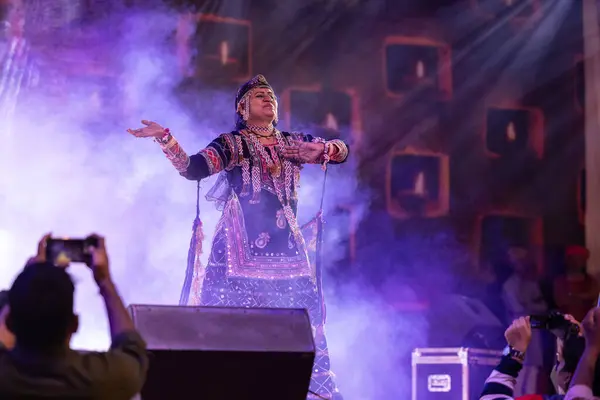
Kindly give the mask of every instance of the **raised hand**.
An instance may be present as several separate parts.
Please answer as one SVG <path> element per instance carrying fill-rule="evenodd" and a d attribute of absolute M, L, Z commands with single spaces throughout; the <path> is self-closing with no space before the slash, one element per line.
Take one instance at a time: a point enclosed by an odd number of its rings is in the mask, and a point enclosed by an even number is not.
<path fill-rule="evenodd" d="M 579 336 L 583 336 L 584 331 L 583 328 L 582 324 L 578 321 L 571 315 L 569 314 L 565 314 L 564 317 L 566 320 L 578 326 L 579 330 Z"/>
<path fill-rule="evenodd" d="M 145 127 L 137 129 L 127 129 L 127 132 L 131 134 L 136 137 L 143 138 L 149 137 L 156 138 L 162 137 L 165 133 L 165 128 L 155 122 L 146 120 L 142 120 L 141 122 Z"/>
<path fill-rule="evenodd" d="M 515 349 L 519 351 L 524 353 L 527 349 L 531 340 L 531 327 L 529 317 L 522 317 L 513 321 L 509 328 L 505 332 L 505 337 L 509 345 Z"/>
<path fill-rule="evenodd" d="M 94 247 L 90 247 L 86 250 L 91 256 L 89 262 L 88 267 L 90 267 L 93 273 L 94 279 L 99 283 L 110 278 L 109 259 L 107 253 L 104 236 L 102 237 L 96 234 L 93 234 L 89 237 L 96 239 L 98 245 Z"/>
<path fill-rule="evenodd" d="M 43 263 L 47 261 L 46 256 L 46 250 L 48 239 L 52 238 L 51 237 L 51 233 L 48 233 L 42 237 L 38 243 L 36 255 L 28 259 L 26 266 L 37 263 Z"/>
<path fill-rule="evenodd" d="M 298 141 L 293 140 L 291 146 L 285 146 L 282 151 L 282 154 L 285 158 L 302 163 L 319 163 L 323 156 L 324 152 L 324 143 L 317 143 Z"/>
<path fill-rule="evenodd" d="M 588 312 L 586 316 L 582 322 L 584 334 L 586 341 L 586 347 L 589 349 L 593 349 L 596 351 L 600 352 L 600 307 L 596 307 Z"/>

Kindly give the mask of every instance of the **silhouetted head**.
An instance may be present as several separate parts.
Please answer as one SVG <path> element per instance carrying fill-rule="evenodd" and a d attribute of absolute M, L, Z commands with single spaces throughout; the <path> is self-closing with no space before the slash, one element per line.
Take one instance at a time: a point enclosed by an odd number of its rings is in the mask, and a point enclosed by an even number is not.
<path fill-rule="evenodd" d="M 78 318 L 74 313 L 74 284 L 69 274 L 62 268 L 57 267 L 49 263 L 35 263 L 29 265 L 17 276 L 8 294 L 9 313 L 7 319 L 7 327 L 15 334 L 17 346 L 36 351 L 42 351 L 67 346 L 72 335 L 78 330 Z"/>

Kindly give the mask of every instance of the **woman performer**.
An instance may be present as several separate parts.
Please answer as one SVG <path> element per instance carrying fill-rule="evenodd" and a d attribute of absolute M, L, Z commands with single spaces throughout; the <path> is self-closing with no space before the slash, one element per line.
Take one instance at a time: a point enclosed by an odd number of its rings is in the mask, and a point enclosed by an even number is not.
<path fill-rule="evenodd" d="M 142 121 L 145 127 L 127 131 L 137 137 L 153 137 L 181 176 L 191 180 L 200 180 L 221 171 L 221 175 L 208 197 L 221 203 L 223 213 L 217 225 L 207 268 L 196 263 L 192 288 L 192 302 L 203 306 L 302 308 L 308 309 L 315 336 L 316 356 L 309 390 L 325 398 L 341 398 L 334 382 L 323 328 L 324 318 L 322 299 L 318 294 L 315 271 L 308 259 L 307 246 L 297 221 L 297 195 L 301 168 L 304 163 L 321 164 L 324 169 L 328 163 L 335 164 L 345 162 L 349 153 L 348 146 L 341 140 L 326 141 L 306 134 L 282 132 L 276 129 L 278 104 L 273 89 L 262 75 L 257 75 L 239 88 L 235 101 L 236 117 L 236 131 L 222 134 L 197 154 L 188 156 L 170 132 L 155 122 Z M 308 398 L 319 398 L 310 394 Z"/>

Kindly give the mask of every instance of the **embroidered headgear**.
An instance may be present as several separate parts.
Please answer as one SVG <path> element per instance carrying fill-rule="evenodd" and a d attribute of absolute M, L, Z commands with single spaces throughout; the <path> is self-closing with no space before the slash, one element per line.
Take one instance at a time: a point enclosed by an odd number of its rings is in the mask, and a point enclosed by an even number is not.
<path fill-rule="evenodd" d="M 254 77 L 240 87 L 237 93 L 235 100 L 235 109 L 237 110 L 240 102 L 248 92 L 255 88 L 261 87 L 263 88 L 267 88 L 274 91 L 263 75 L 259 74 Z"/>

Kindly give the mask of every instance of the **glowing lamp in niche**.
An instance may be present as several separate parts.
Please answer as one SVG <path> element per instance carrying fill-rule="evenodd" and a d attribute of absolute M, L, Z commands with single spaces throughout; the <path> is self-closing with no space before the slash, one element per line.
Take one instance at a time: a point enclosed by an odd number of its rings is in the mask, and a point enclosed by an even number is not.
<path fill-rule="evenodd" d="M 282 97 L 282 105 L 285 121 L 288 129 L 295 131 L 306 131 L 328 139 L 341 138 L 345 140 L 350 140 L 353 132 L 358 124 L 358 99 L 351 90 L 337 90 L 323 91 L 320 87 L 291 88 L 284 91 Z"/>
<path fill-rule="evenodd" d="M 516 129 L 515 123 L 511 121 L 508 125 L 506 131 L 506 140 L 509 142 L 515 142 L 517 138 Z"/>
<path fill-rule="evenodd" d="M 213 82 L 236 82 L 245 81 L 251 77 L 251 23 L 248 21 L 222 17 L 210 14 L 198 14 L 183 16 L 179 24 L 177 35 L 178 58 L 185 75 L 199 78 Z"/>
<path fill-rule="evenodd" d="M 425 65 L 423 61 L 419 60 L 417 63 L 416 68 L 416 75 L 417 79 L 425 79 L 426 77 Z"/>
<path fill-rule="evenodd" d="M 393 216 L 399 218 L 405 218 L 413 216 L 426 217 L 433 217 L 445 215 L 449 208 L 449 162 L 447 155 L 410 151 L 394 151 L 391 156 L 388 165 L 386 177 L 386 199 L 388 212 Z"/>
<path fill-rule="evenodd" d="M 238 62 L 234 59 L 230 59 L 229 56 L 229 45 L 227 41 L 222 41 L 220 45 L 220 55 L 221 65 L 224 66 L 229 65 L 227 64 Z"/>
<path fill-rule="evenodd" d="M 540 110 L 533 108 L 529 109 L 525 108 L 498 108 L 494 107 L 488 109 L 486 114 L 485 131 L 485 140 L 486 150 L 489 156 L 497 158 L 509 158 L 520 157 L 528 153 L 534 154 L 537 158 L 541 158 L 543 154 L 543 116 Z"/>
<path fill-rule="evenodd" d="M 389 45 L 386 49 L 386 67 L 388 76 L 387 83 L 387 89 L 392 92 L 400 94 L 412 91 L 419 88 L 428 87 L 434 90 L 437 85 L 437 78 L 433 73 L 430 77 L 426 73 L 426 69 L 435 70 L 438 62 L 437 48 L 429 46 L 395 45 Z"/>
<path fill-rule="evenodd" d="M 447 98 L 451 95 L 452 83 L 450 64 L 451 60 L 450 49 L 447 45 L 422 38 L 399 37 L 393 36 L 385 38 L 383 53 L 383 67 L 384 83 L 387 94 L 394 97 L 401 96 L 415 92 L 424 93 L 436 98 Z"/>
<path fill-rule="evenodd" d="M 339 125 L 335 116 L 331 113 L 327 113 L 325 120 L 322 126 L 327 129 L 336 132 L 340 131 L 339 130 Z"/>

